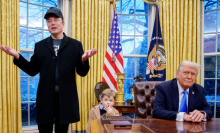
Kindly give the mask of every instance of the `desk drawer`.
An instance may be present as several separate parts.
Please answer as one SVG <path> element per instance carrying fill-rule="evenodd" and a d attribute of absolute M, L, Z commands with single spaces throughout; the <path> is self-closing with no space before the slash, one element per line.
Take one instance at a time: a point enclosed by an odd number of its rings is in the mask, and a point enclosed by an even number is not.
<path fill-rule="evenodd" d="M 123 107 L 115 107 L 119 112 L 120 113 L 135 113 L 135 108 Z"/>

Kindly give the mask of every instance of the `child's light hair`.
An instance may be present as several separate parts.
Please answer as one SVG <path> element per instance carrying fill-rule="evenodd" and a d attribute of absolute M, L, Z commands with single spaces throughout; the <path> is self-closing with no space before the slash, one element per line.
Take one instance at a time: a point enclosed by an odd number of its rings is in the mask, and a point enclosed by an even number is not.
<path fill-rule="evenodd" d="M 104 89 L 106 90 L 102 91 L 101 99 L 102 98 L 105 96 L 111 97 L 112 96 L 115 100 L 116 96 L 116 92 L 115 91 L 108 88 L 109 89 Z"/>

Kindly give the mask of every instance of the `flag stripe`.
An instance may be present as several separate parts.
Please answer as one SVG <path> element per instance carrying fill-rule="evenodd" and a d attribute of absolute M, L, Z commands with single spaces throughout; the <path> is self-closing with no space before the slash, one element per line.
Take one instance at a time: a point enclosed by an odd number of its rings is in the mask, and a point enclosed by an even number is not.
<path fill-rule="evenodd" d="M 115 67 L 114 64 L 109 63 L 109 62 L 105 57 L 104 71 L 105 69 L 105 65 L 106 67 L 106 68 L 115 79 L 116 79 L 117 75 L 116 77 L 115 71 Z"/>
<path fill-rule="evenodd" d="M 104 69 L 102 81 L 108 84 L 111 89 L 116 90 L 117 90 L 117 84 L 116 79 L 117 75 L 114 73 L 122 73 L 123 71 L 123 58 L 122 47 L 120 41 L 120 37 L 118 25 L 118 20 L 117 14 L 114 9 L 114 18 L 113 18 L 111 31 L 108 44 L 106 51 L 104 63 Z M 112 56 L 115 55 L 115 61 L 112 61 Z"/>
<path fill-rule="evenodd" d="M 118 62 L 118 58 L 121 58 L 119 55 L 116 57 L 116 62 L 111 62 L 111 55 L 110 57 L 109 52 L 106 52 L 106 59 L 108 60 L 109 66 L 110 64 L 115 71 L 116 68 L 117 72 L 118 73 L 122 73 L 123 71 L 123 66 L 121 64 L 123 63 L 123 59 L 122 59 L 122 63 L 119 61 Z"/>
<path fill-rule="evenodd" d="M 109 72 L 111 71 L 108 71 L 108 69 L 105 64 L 104 67 L 105 71 L 104 71 L 106 75 L 104 77 L 106 81 L 111 89 L 117 88 L 117 84 L 115 79 L 117 78 L 113 78 L 115 77 Z M 114 73 L 114 75 L 115 75 L 115 74 Z M 110 83 L 111 83 L 111 84 L 110 85 Z"/>

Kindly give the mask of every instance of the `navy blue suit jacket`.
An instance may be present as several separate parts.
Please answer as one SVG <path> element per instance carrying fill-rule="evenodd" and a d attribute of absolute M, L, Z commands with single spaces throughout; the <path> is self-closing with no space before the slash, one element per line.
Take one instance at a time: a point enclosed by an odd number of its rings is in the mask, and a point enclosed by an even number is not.
<path fill-rule="evenodd" d="M 156 92 L 156 96 L 154 100 L 153 111 L 153 117 L 155 118 L 171 120 L 176 120 L 177 112 L 178 114 L 179 102 L 179 92 L 177 83 L 177 79 L 172 79 L 174 80 L 167 81 L 157 85 Z M 192 87 L 189 88 L 188 103 L 188 109 L 187 113 L 192 112 L 196 109 L 200 111 L 204 111 L 205 112 L 207 116 L 207 120 L 211 118 L 212 116 L 212 111 L 209 105 L 208 104 L 206 99 L 204 95 L 204 91 L 203 87 L 195 83 L 194 83 Z"/>

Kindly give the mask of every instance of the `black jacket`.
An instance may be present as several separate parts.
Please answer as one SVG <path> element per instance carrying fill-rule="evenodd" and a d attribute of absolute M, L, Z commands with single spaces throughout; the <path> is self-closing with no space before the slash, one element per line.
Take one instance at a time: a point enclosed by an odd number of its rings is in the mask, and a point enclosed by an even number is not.
<path fill-rule="evenodd" d="M 29 75 L 34 76 L 40 72 L 40 78 L 37 92 L 36 105 L 36 119 L 37 123 L 44 124 L 50 124 L 54 122 L 54 96 L 55 78 L 56 64 L 57 62 L 58 70 L 59 92 L 59 98 L 60 124 L 64 124 L 78 122 L 80 119 L 79 110 L 79 106 L 77 90 L 75 78 L 75 68 L 78 75 L 82 76 L 86 76 L 89 70 L 89 64 L 88 59 L 83 65 L 81 57 L 84 54 L 81 42 L 78 41 L 69 37 L 68 38 L 65 34 L 63 39 L 58 53 L 56 58 L 53 46 L 53 41 L 51 37 L 49 37 L 35 44 L 34 54 L 31 58 L 31 61 L 29 62 L 20 55 L 19 59 L 17 61 L 14 57 L 14 64 L 16 65 Z"/>

